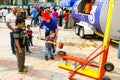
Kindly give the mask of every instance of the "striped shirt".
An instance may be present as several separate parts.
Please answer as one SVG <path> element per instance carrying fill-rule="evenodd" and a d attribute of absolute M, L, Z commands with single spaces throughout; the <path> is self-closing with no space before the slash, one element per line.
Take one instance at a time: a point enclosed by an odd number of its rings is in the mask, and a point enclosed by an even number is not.
<path fill-rule="evenodd" d="M 20 46 L 22 48 L 26 47 L 25 46 L 25 41 L 26 43 L 25 38 L 25 34 L 23 30 L 23 29 L 14 28 L 16 29 L 14 30 L 13 35 L 15 40 L 19 40 Z"/>

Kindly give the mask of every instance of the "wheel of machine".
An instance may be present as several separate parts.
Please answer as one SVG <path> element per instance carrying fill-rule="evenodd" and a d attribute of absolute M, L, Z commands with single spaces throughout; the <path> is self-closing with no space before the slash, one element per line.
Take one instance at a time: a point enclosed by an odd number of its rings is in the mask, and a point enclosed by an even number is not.
<path fill-rule="evenodd" d="M 80 29 L 79 35 L 82 39 L 84 36 L 84 28 L 82 26 Z"/>
<path fill-rule="evenodd" d="M 66 54 L 66 52 L 64 51 L 60 51 L 59 50 L 58 55 L 65 56 Z"/>
<path fill-rule="evenodd" d="M 105 70 L 109 72 L 114 70 L 114 65 L 112 63 L 108 62 L 107 62 L 104 67 Z"/>
<path fill-rule="evenodd" d="M 108 77 L 103 77 L 102 80 L 112 80 Z"/>
<path fill-rule="evenodd" d="M 79 32 L 80 28 L 77 24 L 75 27 L 75 34 L 78 35 L 79 35 Z"/>

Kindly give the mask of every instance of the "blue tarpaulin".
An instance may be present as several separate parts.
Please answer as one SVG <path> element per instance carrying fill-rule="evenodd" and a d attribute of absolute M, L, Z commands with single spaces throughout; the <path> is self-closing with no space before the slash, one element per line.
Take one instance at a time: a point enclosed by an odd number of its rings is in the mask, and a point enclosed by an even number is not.
<path fill-rule="evenodd" d="M 64 7 L 72 7 L 73 5 L 77 0 L 62 0 L 59 5 L 59 6 Z"/>

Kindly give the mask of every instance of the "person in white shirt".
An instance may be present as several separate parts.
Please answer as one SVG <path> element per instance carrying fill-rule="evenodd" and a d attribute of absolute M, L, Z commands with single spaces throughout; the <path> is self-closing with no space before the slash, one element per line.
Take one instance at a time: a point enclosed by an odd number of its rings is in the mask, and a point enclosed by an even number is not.
<path fill-rule="evenodd" d="M 16 28 L 15 23 L 17 16 L 16 18 L 17 8 L 18 7 L 14 6 L 11 8 L 11 12 L 6 16 L 6 24 L 9 29 L 10 29 L 10 33 L 11 45 L 12 52 L 14 55 L 15 53 L 16 55 L 15 50 L 14 47 L 15 49 L 15 44 L 13 34 L 14 29 Z"/>
<path fill-rule="evenodd" d="M 4 22 L 6 22 L 6 17 L 8 14 L 8 9 L 5 7 L 6 8 L 2 9 L 3 19 L 4 17 Z"/>
<path fill-rule="evenodd" d="M 0 8 L 0 23 L 2 20 L 2 10 Z"/>

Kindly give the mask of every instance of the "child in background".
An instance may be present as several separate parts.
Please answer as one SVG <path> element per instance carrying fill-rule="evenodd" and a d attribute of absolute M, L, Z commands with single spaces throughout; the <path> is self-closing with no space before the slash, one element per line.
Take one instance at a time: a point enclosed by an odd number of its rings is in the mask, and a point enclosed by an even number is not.
<path fill-rule="evenodd" d="M 51 30 L 50 32 L 50 36 L 48 36 L 46 37 L 45 50 L 45 59 L 48 60 L 48 55 L 50 54 L 51 59 L 54 60 L 54 56 L 53 52 L 54 48 L 53 46 L 55 45 L 51 43 L 55 41 L 55 34 L 56 36 L 55 31 Z"/>
<path fill-rule="evenodd" d="M 66 10 L 64 14 L 63 13 L 64 19 L 64 24 L 63 28 L 67 29 L 68 27 L 69 15 L 69 10 Z"/>
<path fill-rule="evenodd" d="M 29 68 L 23 64 L 25 64 L 25 34 L 23 28 L 25 25 L 25 20 L 20 17 L 19 16 L 16 20 L 16 24 L 17 28 L 16 27 L 13 33 L 13 34 L 15 41 L 15 48 L 17 57 L 18 67 L 18 72 L 21 73 L 26 73 L 27 72 L 27 68 Z"/>
<path fill-rule="evenodd" d="M 32 44 L 30 45 L 33 46 L 32 37 L 32 31 L 29 24 L 28 26 L 27 24 L 27 28 L 26 33 L 28 37 L 28 45 Z"/>

